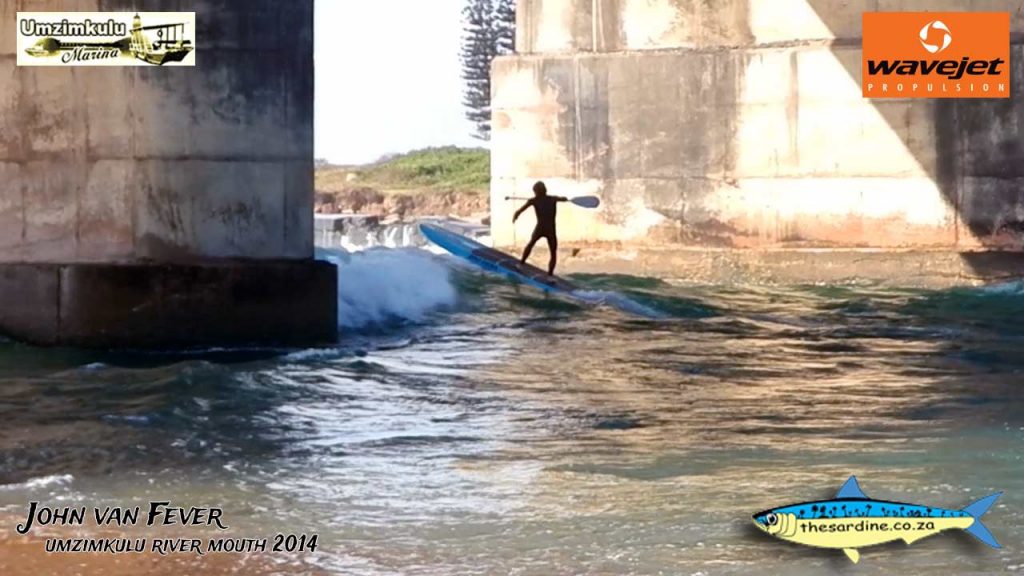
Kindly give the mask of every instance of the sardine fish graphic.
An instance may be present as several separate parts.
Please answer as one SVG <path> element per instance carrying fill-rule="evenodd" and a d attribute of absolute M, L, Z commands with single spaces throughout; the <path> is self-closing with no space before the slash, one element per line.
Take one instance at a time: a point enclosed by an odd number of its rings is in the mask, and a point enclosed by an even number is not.
<path fill-rule="evenodd" d="M 861 490 L 855 477 L 851 476 L 841 488 L 835 499 L 790 505 L 764 511 L 753 515 L 754 524 L 766 533 L 786 541 L 814 547 L 842 549 L 855 564 L 860 558 L 859 548 L 900 540 L 909 545 L 923 538 L 951 529 L 962 529 L 992 548 L 1000 548 L 999 544 L 980 519 L 1003 493 L 996 493 L 981 499 L 960 510 L 952 510 L 905 503 L 876 500 L 867 497 Z"/>

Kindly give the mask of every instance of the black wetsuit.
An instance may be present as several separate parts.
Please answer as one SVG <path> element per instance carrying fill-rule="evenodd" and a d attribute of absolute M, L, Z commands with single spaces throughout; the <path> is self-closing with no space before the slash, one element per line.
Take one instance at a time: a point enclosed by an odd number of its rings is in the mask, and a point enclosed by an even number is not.
<path fill-rule="evenodd" d="M 550 257 L 548 269 L 548 274 L 553 274 L 556 265 L 558 244 L 556 228 L 557 203 L 566 200 L 562 197 L 545 195 L 532 198 L 527 203 L 524 208 L 532 205 L 535 211 L 537 222 L 531 238 L 524 251 L 521 261 L 526 262 L 536 242 L 542 238 L 546 239 L 549 247 Z"/>
<path fill-rule="evenodd" d="M 537 222 L 533 234 L 532 239 L 535 241 L 541 238 L 546 238 L 557 245 L 556 221 L 558 197 L 545 196 L 531 199 L 528 203 L 532 204 L 535 212 Z"/>

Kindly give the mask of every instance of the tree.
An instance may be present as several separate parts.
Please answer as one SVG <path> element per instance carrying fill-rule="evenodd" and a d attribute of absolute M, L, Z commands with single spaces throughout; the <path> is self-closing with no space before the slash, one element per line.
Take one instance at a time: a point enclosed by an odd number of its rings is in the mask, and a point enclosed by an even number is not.
<path fill-rule="evenodd" d="M 514 50 L 515 20 L 515 0 L 467 0 L 463 10 L 464 22 L 464 34 L 461 53 L 462 77 L 465 82 L 463 103 L 466 108 L 466 116 L 476 127 L 475 137 L 485 140 L 489 139 L 491 114 L 491 65 L 494 58 L 501 54 L 511 54 Z"/>
<path fill-rule="evenodd" d="M 496 35 L 497 52 L 500 56 L 514 53 L 515 47 L 516 15 L 516 0 L 497 0 L 494 20 Z"/>

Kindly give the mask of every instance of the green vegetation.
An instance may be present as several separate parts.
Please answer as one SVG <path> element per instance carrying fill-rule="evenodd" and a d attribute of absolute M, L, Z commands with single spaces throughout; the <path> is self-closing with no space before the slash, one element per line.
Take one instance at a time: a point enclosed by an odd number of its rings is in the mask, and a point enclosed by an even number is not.
<path fill-rule="evenodd" d="M 382 191 L 418 190 L 486 193 L 490 184 L 490 154 L 486 149 L 466 149 L 453 147 L 430 148 L 384 158 L 370 165 L 359 167 L 323 167 L 316 171 L 316 190 L 326 192 L 361 187 L 373 188 Z"/>

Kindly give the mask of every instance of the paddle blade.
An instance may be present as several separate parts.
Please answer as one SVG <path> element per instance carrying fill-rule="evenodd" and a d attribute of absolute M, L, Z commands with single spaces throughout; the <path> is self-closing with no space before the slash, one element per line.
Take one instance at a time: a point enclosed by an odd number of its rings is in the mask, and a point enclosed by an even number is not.
<path fill-rule="evenodd" d="M 585 208 L 597 208 L 600 204 L 600 200 L 595 196 L 586 196 L 582 197 L 578 197 L 570 199 L 571 202 L 576 205 Z"/>

